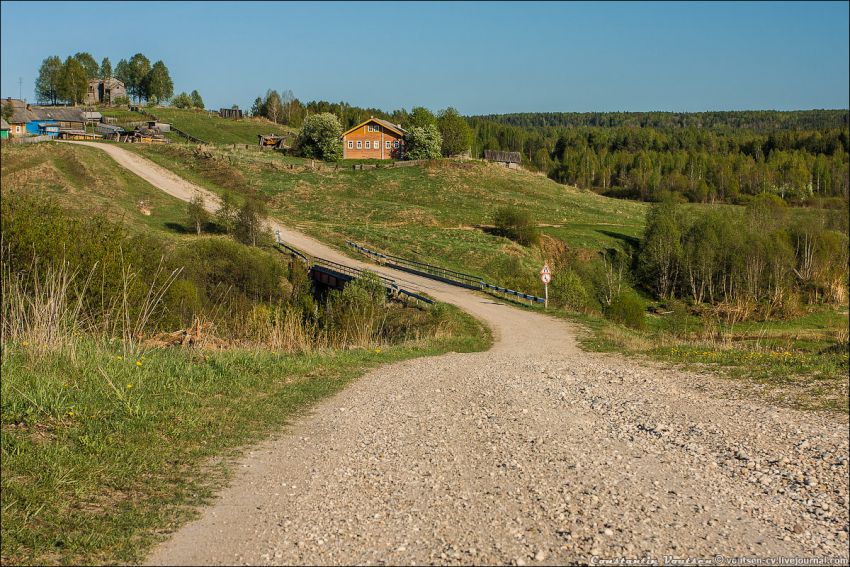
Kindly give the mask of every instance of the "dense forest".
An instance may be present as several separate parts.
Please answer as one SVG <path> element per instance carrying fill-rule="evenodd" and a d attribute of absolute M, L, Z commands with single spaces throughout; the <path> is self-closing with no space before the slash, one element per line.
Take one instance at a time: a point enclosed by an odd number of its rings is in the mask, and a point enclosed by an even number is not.
<path fill-rule="evenodd" d="M 469 117 L 474 132 L 473 155 L 482 154 L 485 148 L 520 152 L 527 168 L 544 172 L 556 181 L 594 190 L 607 195 L 653 201 L 668 192 L 694 202 L 745 202 L 754 195 L 770 192 L 790 202 L 805 202 L 817 198 L 848 198 L 848 113 L 844 111 L 755 111 L 704 113 L 651 113 L 525 114 Z"/>
<path fill-rule="evenodd" d="M 754 196 L 766 193 L 776 195 L 790 203 L 841 206 L 848 197 L 850 150 L 849 113 L 845 110 L 810 110 L 802 111 L 735 111 L 690 113 L 656 112 L 561 113 L 528 113 L 466 117 L 473 132 L 470 155 L 481 158 L 485 149 L 520 152 L 526 169 L 543 172 L 556 181 L 616 197 L 656 201 L 666 194 L 674 194 L 680 201 L 746 203 Z M 344 102 L 311 101 L 303 104 L 289 91 L 270 91 L 255 101 L 253 113 L 298 128 L 307 115 L 332 112 L 346 130 L 373 115 L 405 126 L 415 117 L 403 108 L 389 112 L 374 108 L 360 108 Z"/>

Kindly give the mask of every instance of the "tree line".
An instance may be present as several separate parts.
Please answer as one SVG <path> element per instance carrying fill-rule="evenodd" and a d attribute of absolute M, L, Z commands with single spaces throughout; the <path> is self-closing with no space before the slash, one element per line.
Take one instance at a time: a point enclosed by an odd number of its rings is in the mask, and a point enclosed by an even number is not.
<path fill-rule="evenodd" d="M 64 61 L 57 55 L 46 57 L 40 66 L 35 85 L 35 94 L 39 102 L 79 104 L 85 100 L 88 84 L 93 79 L 108 79 L 113 77 L 123 82 L 128 94 L 138 102 L 144 100 L 150 102 L 165 102 L 173 97 L 173 82 L 167 67 L 161 59 L 153 63 L 142 53 L 135 54 L 129 60 L 121 59 L 113 69 L 110 59 L 106 56 L 99 64 L 89 52 L 78 52 L 72 56 L 68 56 Z M 120 104 L 128 101 L 114 100 L 113 103 Z"/>
<path fill-rule="evenodd" d="M 787 129 L 812 130 L 835 128 L 846 128 L 850 122 L 850 113 L 846 110 L 769 111 L 729 111 L 684 113 L 678 112 L 648 112 L 524 113 L 472 116 L 473 119 L 526 128 L 555 127 L 569 128 L 584 127 L 602 127 L 606 128 L 627 127 L 665 129 L 688 128 L 728 131 L 745 130 L 764 133 Z"/>
<path fill-rule="evenodd" d="M 803 303 L 823 303 L 846 304 L 848 289 L 848 242 L 846 217 L 825 215 L 790 215 L 786 203 L 776 195 L 764 194 L 755 198 L 743 209 L 684 209 L 673 200 L 665 199 L 653 205 L 648 212 L 645 234 L 637 258 L 635 273 L 638 283 L 659 299 L 681 298 L 697 305 L 721 306 L 730 317 L 738 320 L 787 314 Z"/>
<path fill-rule="evenodd" d="M 780 129 L 766 133 L 749 130 L 736 130 L 730 125 L 746 122 L 732 118 L 715 129 L 697 127 L 682 119 L 683 127 L 625 126 L 518 126 L 482 117 L 469 118 L 474 134 L 473 155 L 482 155 L 484 148 L 521 152 L 525 167 L 546 173 L 556 181 L 589 189 L 611 196 L 653 201 L 663 194 L 672 193 L 692 202 L 718 202 L 739 203 L 761 193 L 773 193 L 793 203 L 821 197 L 847 198 L 850 137 L 847 126 L 841 126 L 847 115 L 840 111 L 813 111 L 776 123 L 808 125 L 816 123 L 830 125 L 820 129 Z"/>

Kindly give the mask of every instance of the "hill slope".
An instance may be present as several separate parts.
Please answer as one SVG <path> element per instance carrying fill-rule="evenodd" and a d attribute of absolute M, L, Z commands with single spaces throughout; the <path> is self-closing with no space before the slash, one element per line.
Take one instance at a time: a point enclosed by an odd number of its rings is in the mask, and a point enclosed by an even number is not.
<path fill-rule="evenodd" d="M 188 134 L 212 144 L 258 144 L 258 134 L 270 134 L 294 136 L 294 132 L 287 127 L 272 122 L 264 118 L 245 118 L 240 120 L 224 119 L 205 110 L 197 110 L 157 107 L 145 110 L 161 120 L 169 123 Z M 117 118 L 119 123 L 124 125 L 149 119 L 141 113 L 120 109 L 105 108 L 101 110 L 103 115 Z"/>
<path fill-rule="evenodd" d="M 163 166 L 218 193 L 229 192 L 266 195 L 272 214 L 310 234 L 343 247 L 348 238 L 381 250 L 495 278 L 509 285 L 533 286 L 548 243 L 544 237 L 544 250 L 523 247 L 507 239 L 487 233 L 497 207 L 512 205 L 529 211 L 541 226 L 543 234 L 557 238 L 571 247 L 593 250 L 616 247 L 641 235 L 644 219 L 645 204 L 607 198 L 556 183 L 544 177 L 480 162 L 436 161 L 423 166 L 355 171 L 342 166 L 337 170 L 312 171 L 309 166 L 278 154 L 219 150 L 205 155 L 177 145 L 168 147 L 129 147 Z"/>

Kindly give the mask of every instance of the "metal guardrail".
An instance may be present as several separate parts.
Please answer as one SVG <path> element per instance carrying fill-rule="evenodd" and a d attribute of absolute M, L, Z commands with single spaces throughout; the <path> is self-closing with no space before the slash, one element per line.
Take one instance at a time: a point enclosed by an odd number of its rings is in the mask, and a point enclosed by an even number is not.
<path fill-rule="evenodd" d="M 486 284 L 481 277 L 452 270 L 420 262 L 370 250 L 351 241 L 347 241 L 347 244 L 364 254 L 375 259 L 380 263 L 405 271 L 428 277 L 470 289 L 480 289 Z"/>
<path fill-rule="evenodd" d="M 287 253 L 304 262 L 308 269 L 315 267 L 348 276 L 352 279 L 360 277 L 364 274 L 364 270 L 355 268 L 319 257 L 309 256 L 282 241 L 279 230 L 275 232 L 277 250 Z M 406 296 L 406 297 L 420 301 L 426 304 L 433 305 L 435 301 L 420 294 L 401 288 L 394 280 L 378 274 L 375 274 L 390 294 L 396 297 Z"/>
<path fill-rule="evenodd" d="M 459 272 L 413 260 L 398 257 L 371 250 L 351 241 L 347 241 L 348 245 L 383 264 L 399 269 L 461 287 L 478 290 L 487 290 L 497 292 L 527 300 L 533 303 L 545 303 L 545 298 L 490 284 L 485 281 L 481 277 Z"/>

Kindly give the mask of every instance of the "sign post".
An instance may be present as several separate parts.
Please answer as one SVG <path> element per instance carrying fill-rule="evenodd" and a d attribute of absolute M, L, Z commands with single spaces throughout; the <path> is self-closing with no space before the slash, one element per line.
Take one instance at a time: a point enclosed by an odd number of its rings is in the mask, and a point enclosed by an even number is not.
<path fill-rule="evenodd" d="M 541 280 L 544 284 L 544 308 L 548 310 L 548 284 L 551 280 L 551 272 L 547 262 L 544 262 L 544 265 L 540 272 Z"/>

